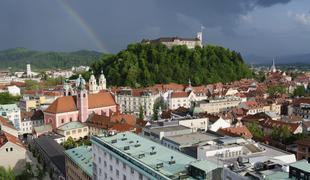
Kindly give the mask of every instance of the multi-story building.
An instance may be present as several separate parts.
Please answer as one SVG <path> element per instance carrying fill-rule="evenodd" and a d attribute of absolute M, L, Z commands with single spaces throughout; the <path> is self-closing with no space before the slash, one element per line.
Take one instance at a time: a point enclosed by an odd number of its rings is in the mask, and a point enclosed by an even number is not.
<path fill-rule="evenodd" d="M 126 132 L 128 133 L 121 133 L 110 136 L 92 136 L 91 140 L 92 144 L 93 160 L 93 179 L 96 180 L 102 179 L 139 180 L 145 180 L 184 179 L 214 179 L 215 174 L 214 171 L 217 167 L 216 164 L 206 161 L 200 161 L 176 151 L 172 150 L 154 142 L 132 133 Z"/>
<path fill-rule="evenodd" d="M 197 159 L 202 160 L 209 160 L 215 163 L 224 164 L 229 164 L 234 162 L 239 157 L 244 157 L 248 158 L 251 163 L 255 163 L 265 159 L 275 159 L 282 162 L 285 164 L 291 163 L 296 161 L 295 155 L 287 152 L 267 145 L 254 142 L 251 140 L 246 140 L 240 137 L 235 137 L 225 136 L 212 141 L 206 143 L 199 146 L 197 150 Z"/>
<path fill-rule="evenodd" d="M 72 121 L 74 122 L 69 122 L 60 126 L 55 130 L 57 134 L 58 134 L 65 137 L 65 141 L 66 140 L 70 137 L 74 138 L 72 139 L 74 140 L 78 140 L 87 137 L 89 133 L 89 129 L 88 126 L 82 123 L 77 121 Z"/>
<path fill-rule="evenodd" d="M 11 134 L 4 131 L 0 131 L 0 155 L 1 159 L 0 162 L 0 166 L 6 168 L 6 169 L 11 168 L 17 173 L 21 173 L 24 169 L 27 161 L 30 161 L 27 155 L 27 150 L 19 139 L 15 136 Z"/>
<path fill-rule="evenodd" d="M 21 119 L 20 108 L 15 104 L 8 104 L 4 105 L 0 105 L 0 116 L 1 116 L 11 121 L 16 129 L 19 130 L 20 130 L 21 123 Z"/>
<path fill-rule="evenodd" d="M 310 138 L 307 138 L 303 139 L 296 141 L 297 147 L 297 160 L 300 160 L 305 159 L 309 161 L 310 161 Z"/>
<path fill-rule="evenodd" d="M 66 175 L 65 164 L 65 158 L 64 151 L 65 151 L 64 147 L 57 143 L 54 139 L 49 136 L 41 136 L 41 137 L 33 139 L 33 143 L 31 143 L 31 149 L 35 149 L 37 153 L 38 158 L 42 158 L 40 159 L 47 165 L 47 170 L 51 172 L 52 176 L 51 179 L 65 180 Z"/>
<path fill-rule="evenodd" d="M 207 112 L 208 113 L 218 113 L 237 106 L 242 102 L 242 99 L 238 97 L 232 96 L 226 96 L 228 97 L 223 97 L 219 98 L 209 99 L 195 102 L 194 105 L 193 113 L 196 114 Z"/>
<path fill-rule="evenodd" d="M 32 110 L 34 111 L 26 112 L 21 111 L 21 121 L 20 134 L 25 134 L 32 133 L 34 128 L 35 127 L 42 126 L 44 123 L 44 116 L 43 111 L 39 110 Z"/>
<path fill-rule="evenodd" d="M 66 175 L 66 179 L 69 180 L 92 180 L 93 173 L 92 168 L 93 168 L 92 149 L 90 146 L 82 146 L 71 149 L 65 151 L 65 159 Z"/>
<path fill-rule="evenodd" d="M 150 117 L 153 113 L 153 108 L 154 104 L 159 97 L 160 99 L 160 94 L 158 91 L 150 90 L 130 89 L 123 89 L 116 92 L 116 101 L 119 105 L 122 113 L 127 113 L 132 114 L 139 115 L 140 111 L 141 106 L 142 107 L 144 112 L 144 115 Z"/>
<path fill-rule="evenodd" d="M 152 40 L 142 40 L 142 43 L 146 43 L 157 44 L 161 43 L 165 45 L 169 48 L 171 48 L 174 46 L 180 45 L 184 45 L 188 47 L 186 48 L 192 49 L 196 47 L 197 46 L 202 47 L 202 32 L 198 32 L 196 38 L 188 38 L 170 37 L 164 37 Z"/>

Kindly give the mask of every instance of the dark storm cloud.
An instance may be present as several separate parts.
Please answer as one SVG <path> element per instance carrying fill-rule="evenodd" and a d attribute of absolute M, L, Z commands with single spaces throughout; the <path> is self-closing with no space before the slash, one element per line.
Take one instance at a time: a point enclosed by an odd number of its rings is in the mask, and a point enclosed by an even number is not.
<path fill-rule="evenodd" d="M 292 0 L 258 0 L 257 4 L 264 7 L 269 7 L 275 4 L 283 4 L 288 3 Z"/>
<path fill-rule="evenodd" d="M 71 0 L 65 1 L 81 18 L 85 25 L 95 33 L 91 36 L 79 21 L 80 17 L 73 17 L 71 13 L 67 9 L 63 7 L 63 1 L 59 0 L 49 1 L 51 0 L 26 0 L 22 1 L 18 0 L 5 0 L 0 2 L 0 49 L 20 46 L 37 49 L 61 50 L 94 49 L 98 50 L 98 46 L 94 41 L 94 37 L 106 47 L 110 51 L 115 52 L 126 47 L 128 43 L 139 41 L 144 38 L 155 38 L 159 36 L 194 36 L 195 32 L 199 31 L 202 25 L 208 28 L 218 28 L 224 34 L 229 34 L 234 37 L 234 28 L 240 23 L 240 16 L 246 15 L 256 7 L 269 7 L 276 4 L 288 3 L 290 0 L 195 0 L 191 1 L 187 0 L 97 0 L 90 1 L 80 0 Z"/>

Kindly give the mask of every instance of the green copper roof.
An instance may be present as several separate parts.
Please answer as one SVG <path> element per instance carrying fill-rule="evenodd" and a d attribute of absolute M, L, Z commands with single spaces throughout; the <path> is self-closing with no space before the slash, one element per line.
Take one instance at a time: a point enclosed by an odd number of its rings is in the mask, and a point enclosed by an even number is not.
<path fill-rule="evenodd" d="M 296 161 L 296 162 L 289 165 L 289 166 L 302 170 L 306 172 L 310 172 L 310 164 L 306 161 L 308 160 L 299 160 L 301 161 Z"/>
<path fill-rule="evenodd" d="M 217 164 L 214 163 L 209 161 L 198 161 L 191 163 L 192 166 L 205 171 L 207 173 L 208 173 L 214 170 L 215 169 L 217 169 Z"/>
<path fill-rule="evenodd" d="M 92 148 L 89 146 L 81 146 L 72 149 L 66 150 L 65 153 L 72 161 L 76 163 L 76 165 L 82 169 L 85 173 L 91 177 L 92 177 L 93 172 L 92 171 L 92 161 L 93 163 L 92 156 Z"/>
<path fill-rule="evenodd" d="M 60 130 L 65 131 L 67 131 L 68 130 L 82 128 L 86 126 L 80 122 L 76 121 L 72 121 L 74 122 L 70 122 L 63 125 L 57 128 Z"/>
<path fill-rule="evenodd" d="M 138 162 L 138 166 L 143 169 L 148 168 L 155 172 L 160 173 L 162 177 L 178 177 L 180 173 L 186 173 L 186 167 L 197 160 L 191 157 L 177 151 L 172 150 L 164 146 L 130 132 L 124 132 L 126 133 L 121 133 L 111 136 L 103 137 L 105 136 L 93 136 L 91 140 L 93 144 L 94 143 L 101 145 L 105 147 L 111 147 L 118 150 L 117 152 L 128 157 L 136 162 Z M 212 169 L 211 167 L 208 168 Z"/>

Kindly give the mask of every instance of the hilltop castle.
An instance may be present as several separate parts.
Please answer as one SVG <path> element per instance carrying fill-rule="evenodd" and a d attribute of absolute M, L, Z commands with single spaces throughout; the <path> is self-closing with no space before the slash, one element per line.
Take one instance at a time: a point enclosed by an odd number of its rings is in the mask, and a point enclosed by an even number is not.
<path fill-rule="evenodd" d="M 161 43 L 167 46 L 169 49 L 173 47 L 173 46 L 180 45 L 185 45 L 190 49 L 192 49 L 196 47 L 197 46 L 202 47 L 202 32 L 198 32 L 195 38 L 188 38 L 170 37 L 162 37 L 157 39 L 151 40 L 142 40 L 142 43 L 147 43 L 156 44 Z"/>

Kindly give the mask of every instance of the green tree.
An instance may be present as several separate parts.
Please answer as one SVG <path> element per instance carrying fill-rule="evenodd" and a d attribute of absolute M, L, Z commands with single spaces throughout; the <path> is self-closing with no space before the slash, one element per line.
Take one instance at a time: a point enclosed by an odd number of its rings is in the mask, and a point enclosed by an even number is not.
<path fill-rule="evenodd" d="M 253 137 L 257 138 L 261 138 L 264 137 L 264 133 L 262 129 L 260 128 L 256 122 L 251 122 L 248 126 L 249 131 L 252 133 Z"/>
<path fill-rule="evenodd" d="M 279 141 L 285 144 L 286 144 L 286 140 L 290 138 L 292 135 L 292 133 L 290 131 L 288 126 L 280 126 L 282 127 L 277 127 L 273 128 L 273 129 L 270 135 L 271 135 L 271 138 L 275 140 Z"/>
<path fill-rule="evenodd" d="M 11 168 L 7 169 L 3 168 L 5 167 L 0 166 L 0 179 L 7 180 L 15 180 L 15 176 Z"/>
<path fill-rule="evenodd" d="M 121 51 L 115 55 L 104 56 L 100 60 L 93 63 L 92 68 L 97 76 L 99 75 L 102 70 L 107 78 L 109 84 L 117 86 L 121 86 L 144 87 L 153 85 L 157 83 L 168 83 L 172 82 L 184 84 L 188 82 L 188 79 L 192 79 L 193 85 L 198 85 L 217 82 L 228 82 L 238 80 L 245 78 L 253 77 L 253 73 L 244 62 L 240 54 L 225 48 L 216 46 L 206 46 L 202 48 L 189 49 L 185 46 L 175 46 L 169 49 L 164 44 L 150 44 L 139 43 L 128 45 L 127 49 Z"/>
<path fill-rule="evenodd" d="M 76 143 L 72 137 L 71 136 L 69 137 L 68 138 L 64 143 L 64 145 L 63 145 L 66 150 L 69 149 L 71 149 L 75 147 L 76 145 Z"/>
<path fill-rule="evenodd" d="M 272 87 L 268 87 L 267 91 L 270 96 L 274 96 L 276 95 L 283 94 L 287 93 L 287 91 L 285 87 L 283 86 L 270 86 Z"/>
<path fill-rule="evenodd" d="M 303 87 L 305 86 L 296 86 L 298 87 L 294 90 L 293 94 L 295 97 L 298 96 L 300 97 L 305 96 L 306 92 L 305 88 Z"/>
<path fill-rule="evenodd" d="M 144 110 L 142 106 L 143 105 L 140 105 L 139 110 L 139 120 L 144 120 Z"/>
<path fill-rule="evenodd" d="M 2 93 L 0 93 L 0 104 L 12 104 L 18 102 L 20 100 L 20 96 L 13 96 L 6 92 Z"/>
<path fill-rule="evenodd" d="M 40 88 L 39 82 L 32 80 L 25 80 L 25 89 L 28 90 L 39 90 Z"/>

